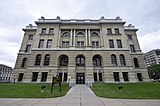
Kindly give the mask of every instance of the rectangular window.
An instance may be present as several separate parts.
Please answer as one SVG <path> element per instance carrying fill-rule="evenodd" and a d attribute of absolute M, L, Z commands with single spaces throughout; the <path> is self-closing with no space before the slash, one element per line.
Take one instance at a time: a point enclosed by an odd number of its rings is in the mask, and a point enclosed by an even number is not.
<path fill-rule="evenodd" d="M 124 81 L 129 81 L 128 74 L 128 72 L 122 72 Z"/>
<path fill-rule="evenodd" d="M 120 34 L 119 29 L 117 28 L 115 28 L 115 34 Z"/>
<path fill-rule="evenodd" d="M 44 44 L 44 39 L 40 39 L 38 48 L 43 48 Z"/>
<path fill-rule="evenodd" d="M 92 47 L 95 48 L 99 48 L 99 41 L 92 41 Z"/>
<path fill-rule="evenodd" d="M 131 35 L 127 35 L 128 39 L 128 40 L 132 40 L 132 36 Z"/>
<path fill-rule="evenodd" d="M 24 74 L 25 73 L 19 73 L 18 81 L 22 81 Z"/>
<path fill-rule="evenodd" d="M 38 72 L 32 72 L 32 82 L 36 82 L 38 78 Z"/>
<path fill-rule="evenodd" d="M 27 45 L 25 52 L 30 52 L 31 48 L 31 45 Z"/>
<path fill-rule="evenodd" d="M 29 40 L 33 40 L 33 35 L 29 35 Z"/>
<path fill-rule="evenodd" d="M 118 48 L 122 48 L 122 44 L 121 40 L 117 40 L 117 44 Z"/>
<path fill-rule="evenodd" d="M 102 81 L 102 73 L 98 73 L 99 77 L 99 81 Z"/>
<path fill-rule="evenodd" d="M 111 28 L 108 28 L 107 30 L 107 34 L 112 34 L 112 32 Z"/>
<path fill-rule="evenodd" d="M 51 48 L 52 44 L 52 39 L 48 39 L 47 43 L 47 47 L 45 48 Z"/>
<path fill-rule="evenodd" d="M 69 41 L 62 41 L 62 47 L 64 48 L 68 48 L 69 46 Z"/>
<path fill-rule="evenodd" d="M 53 34 L 54 32 L 54 28 L 50 28 L 49 30 L 49 34 Z"/>
<path fill-rule="evenodd" d="M 97 81 L 97 73 L 94 73 L 94 81 Z"/>
<path fill-rule="evenodd" d="M 134 45 L 130 45 L 130 48 L 131 52 L 135 52 L 135 50 Z"/>
<path fill-rule="evenodd" d="M 77 47 L 84 47 L 84 41 L 77 41 Z"/>
<path fill-rule="evenodd" d="M 42 28 L 41 34 L 46 34 L 46 28 Z"/>
<path fill-rule="evenodd" d="M 68 75 L 68 73 L 64 73 L 64 77 L 63 81 L 67 81 Z"/>
<path fill-rule="evenodd" d="M 114 43 L 112 39 L 110 39 L 109 42 L 109 46 L 110 48 L 114 48 Z"/>
<path fill-rule="evenodd" d="M 119 72 L 113 72 L 114 76 L 114 78 L 115 82 L 119 82 L 120 81 L 119 76 Z"/>
<path fill-rule="evenodd" d="M 42 72 L 41 82 L 46 82 L 47 78 L 48 72 Z"/>

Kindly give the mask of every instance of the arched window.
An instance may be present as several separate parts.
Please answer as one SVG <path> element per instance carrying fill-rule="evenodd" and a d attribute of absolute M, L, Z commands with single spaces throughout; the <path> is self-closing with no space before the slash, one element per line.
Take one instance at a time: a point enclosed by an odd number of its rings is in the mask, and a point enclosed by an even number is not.
<path fill-rule="evenodd" d="M 59 65 L 62 66 L 68 66 L 68 56 L 64 55 L 62 55 L 61 57 L 60 55 L 59 61 Z"/>
<path fill-rule="evenodd" d="M 135 67 L 138 68 L 139 68 L 139 63 L 137 58 L 135 58 L 133 59 Z"/>
<path fill-rule="evenodd" d="M 26 68 L 27 62 L 27 58 L 23 58 L 21 66 L 21 68 Z"/>
<path fill-rule="evenodd" d="M 102 66 L 101 63 L 101 56 L 97 55 L 96 54 L 93 58 L 93 66 Z"/>
<path fill-rule="evenodd" d="M 111 62 L 113 66 L 117 66 L 117 63 L 116 56 L 117 55 L 113 54 L 111 56 Z"/>
<path fill-rule="evenodd" d="M 84 36 L 84 33 L 83 32 L 79 32 L 78 31 L 77 36 Z"/>
<path fill-rule="evenodd" d="M 82 55 L 80 55 L 76 57 L 76 66 L 85 66 L 85 57 Z"/>
<path fill-rule="evenodd" d="M 41 54 L 38 54 L 36 57 L 35 65 L 38 66 L 40 65 L 41 61 Z"/>
<path fill-rule="evenodd" d="M 70 35 L 70 33 L 69 32 L 65 32 L 61 35 L 64 37 L 69 37 Z"/>
<path fill-rule="evenodd" d="M 121 66 L 125 66 L 126 65 L 125 60 L 125 58 L 123 54 L 122 54 L 118 57 L 120 57 L 120 60 Z"/>
<path fill-rule="evenodd" d="M 92 36 L 94 37 L 95 35 L 95 37 L 100 35 L 96 32 L 92 32 L 91 35 Z"/>
<path fill-rule="evenodd" d="M 44 61 L 44 65 L 48 66 L 50 61 L 50 56 L 51 55 L 47 54 L 46 53 Z"/>

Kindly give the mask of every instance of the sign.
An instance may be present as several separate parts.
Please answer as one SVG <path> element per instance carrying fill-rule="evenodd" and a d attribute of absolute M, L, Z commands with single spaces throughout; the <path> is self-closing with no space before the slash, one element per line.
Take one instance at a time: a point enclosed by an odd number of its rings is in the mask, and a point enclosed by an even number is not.
<path fill-rule="evenodd" d="M 53 91 L 53 86 L 60 86 L 60 94 L 61 92 L 61 77 L 57 75 L 55 78 L 53 75 L 51 88 L 51 94 Z"/>

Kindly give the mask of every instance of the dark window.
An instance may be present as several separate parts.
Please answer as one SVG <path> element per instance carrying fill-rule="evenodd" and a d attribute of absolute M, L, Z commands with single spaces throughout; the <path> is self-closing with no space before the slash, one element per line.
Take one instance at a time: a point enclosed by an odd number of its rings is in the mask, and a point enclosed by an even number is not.
<path fill-rule="evenodd" d="M 46 53 L 44 61 L 44 65 L 48 66 L 50 61 L 50 56 L 51 55 L 47 54 Z"/>
<path fill-rule="evenodd" d="M 94 56 L 93 59 L 93 66 L 101 66 L 101 60 L 100 56 Z"/>
<path fill-rule="evenodd" d="M 41 61 L 41 54 L 38 54 L 36 57 L 35 65 L 38 66 L 40 65 Z"/>
<path fill-rule="evenodd" d="M 46 82 L 47 78 L 48 72 L 42 72 L 41 82 Z"/>
<path fill-rule="evenodd" d="M 136 68 L 139 68 L 139 63 L 137 58 L 132 59 L 134 60 L 134 64 Z"/>
<path fill-rule="evenodd" d="M 128 72 L 122 72 L 124 81 L 129 81 L 128 74 Z"/>
<path fill-rule="evenodd" d="M 127 35 L 128 39 L 131 40 L 132 40 L 132 36 L 131 35 Z"/>
<path fill-rule="evenodd" d="M 99 77 L 99 81 L 102 81 L 102 73 L 98 73 Z"/>
<path fill-rule="evenodd" d="M 110 48 L 114 48 L 114 43 L 112 39 L 110 39 L 109 42 L 109 46 Z"/>
<path fill-rule="evenodd" d="M 29 40 L 33 40 L 33 35 L 29 35 Z"/>
<path fill-rule="evenodd" d="M 54 28 L 50 28 L 49 30 L 49 34 L 53 34 L 54 32 Z"/>
<path fill-rule="evenodd" d="M 59 76 L 61 78 L 61 82 L 62 80 L 63 72 L 62 74 L 60 71 Z"/>
<path fill-rule="evenodd" d="M 125 66 L 127 64 L 125 62 L 125 58 L 123 54 L 120 55 L 120 60 L 121 66 Z"/>
<path fill-rule="evenodd" d="M 38 72 L 32 72 L 32 82 L 36 82 L 38 77 Z"/>
<path fill-rule="evenodd" d="M 41 33 L 44 34 L 46 34 L 46 28 L 42 28 L 42 29 Z"/>
<path fill-rule="evenodd" d="M 119 82 L 120 81 L 119 76 L 119 72 L 113 72 L 114 76 L 114 78 L 115 82 Z"/>
<path fill-rule="evenodd" d="M 94 48 L 98 48 L 99 46 L 99 42 L 97 41 L 92 41 L 92 47 Z"/>
<path fill-rule="evenodd" d="M 52 44 L 52 39 L 48 39 L 47 43 L 47 47 L 45 48 L 51 48 Z"/>
<path fill-rule="evenodd" d="M 68 66 L 68 56 L 64 55 L 60 56 L 60 66 Z"/>
<path fill-rule="evenodd" d="M 141 73 L 137 73 L 137 76 L 139 81 L 143 81 L 142 74 Z"/>
<path fill-rule="evenodd" d="M 44 44 L 44 39 L 40 39 L 38 48 L 43 48 Z"/>
<path fill-rule="evenodd" d="M 94 73 L 94 81 L 97 81 L 97 73 Z"/>
<path fill-rule="evenodd" d="M 107 34 L 112 34 L 112 32 L 111 28 L 108 28 L 107 30 Z"/>
<path fill-rule="evenodd" d="M 69 41 L 62 41 L 62 47 L 64 48 L 68 48 L 69 46 Z"/>
<path fill-rule="evenodd" d="M 67 81 L 68 75 L 68 73 L 64 73 L 64 77 L 63 81 Z"/>
<path fill-rule="evenodd" d="M 27 58 L 23 58 L 21 68 L 26 68 L 27 62 Z"/>
<path fill-rule="evenodd" d="M 122 44 L 121 40 L 117 40 L 117 44 L 118 48 L 122 48 Z"/>
<path fill-rule="evenodd" d="M 117 28 L 115 28 L 115 34 L 120 34 L 119 31 L 119 29 Z"/>
<path fill-rule="evenodd" d="M 19 73 L 18 81 L 22 81 L 24 74 L 25 73 Z"/>
<path fill-rule="evenodd" d="M 76 66 L 85 66 L 85 60 L 84 56 L 80 55 L 81 56 L 77 56 L 76 61 Z"/>
<path fill-rule="evenodd" d="M 84 47 L 84 41 L 77 41 L 77 47 Z"/>
<path fill-rule="evenodd" d="M 116 56 L 117 55 L 113 54 L 111 56 L 111 62 L 113 66 L 117 66 L 117 63 Z"/>
<path fill-rule="evenodd" d="M 131 52 L 135 52 L 135 50 L 134 45 L 130 45 Z"/>
<path fill-rule="evenodd" d="M 25 52 L 30 52 L 31 48 L 31 45 L 27 45 Z"/>

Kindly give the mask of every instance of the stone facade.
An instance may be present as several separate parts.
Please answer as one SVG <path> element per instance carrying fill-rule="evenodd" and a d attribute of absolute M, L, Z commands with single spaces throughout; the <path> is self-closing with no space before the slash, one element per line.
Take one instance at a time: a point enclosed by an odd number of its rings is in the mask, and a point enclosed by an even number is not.
<path fill-rule="evenodd" d="M 45 82 L 50 83 L 53 76 L 60 75 L 63 83 L 67 83 L 67 82 L 72 84 L 77 83 L 84 83 L 89 84 L 93 82 L 99 81 L 106 82 L 128 82 L 149 81 L 149 79 L 145 63 L 144 62 L 143 55 L 140 48 L 136 32 L 139 29 L 135 29 L 133 25 L 124 26 L 125 22 L 117 16 L 116 19 L 106 19 L 103 17 L 97 20 L 87 19 L 82 20 L 78 19 L 63 20 L 58 17 L 55 19 L 45 19 L 44 17 L 40 17 L 42 18 L 35 22 L 37 26 L 32 26 L 31 24 L 22 30 L 25 32 L 21 46 L 18 54 L 17 59 L 14 70 L 13 77 L 16 81 L 29 82 Z"/>

